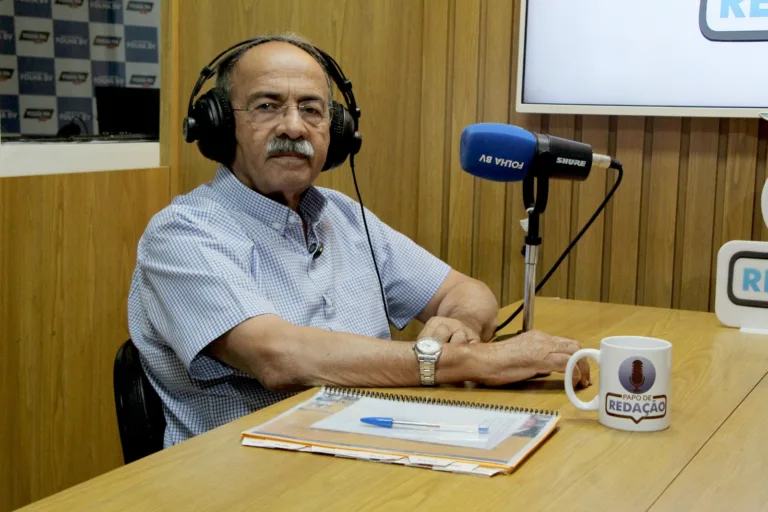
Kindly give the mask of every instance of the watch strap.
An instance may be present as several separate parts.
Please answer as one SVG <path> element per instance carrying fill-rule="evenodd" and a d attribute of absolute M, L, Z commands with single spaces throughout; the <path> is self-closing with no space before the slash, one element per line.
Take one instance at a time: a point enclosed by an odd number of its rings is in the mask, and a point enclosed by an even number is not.
<path fill-rule="evenodd" d="M 436 365 L 442 353 L 442 344 L 440 341 L 433 338 L 433 340 L 439 344 L 440 348 L 438 352 L 433 354 L 423 352 L 418 349 L 420 340 L 413 344 L 413 348 L 418 361 L 420 378 L 422 386 L 434 386 L 435 384 Z"/>
<path fill-rule="evenodd" d="M 419 355 L 419 369 L 421 384 L 425 386 L 431 386 L 435 385 L 435 371 L 437 358 L 433 356 L 429 356 Z"/>

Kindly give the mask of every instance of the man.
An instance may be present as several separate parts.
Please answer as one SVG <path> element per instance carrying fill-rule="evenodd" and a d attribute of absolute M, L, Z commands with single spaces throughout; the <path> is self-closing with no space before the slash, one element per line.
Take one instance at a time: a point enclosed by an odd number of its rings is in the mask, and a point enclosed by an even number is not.
<path fill-rule="evenodd" d="M 369 212 L 365 212 L 391 318 L 386 319 L 358 203 L 337 192 L 312 186 L 325 161 L 329 140 L 331 88 L 320 54 L 296 36 L 278 36 L 267 42 L 237 50 L 218 67 L 217 85 L 228 94 L 235 116 L 237 146 L 233 163 L 220 166 L 214 180 L 177 199 L 152 219 L 139 244 L 137 264 L 129 298 L 129 324 L 132 338 L 141 352 L 148 376 L 162 400 L 167 421 L 165 445 L 169 446 L 287 397 L 286 393 L 320 385 L 390 387 L 470 381 L 498 385 L 564 370 L 568 357 L 580 347 L 576 342 L 531 331 L 504 342 L 483 344 L 493 336 L 499 305 L 486 285 L 455 271 Z M 400 329 L 415 317 L 425 323 L 418 345 L 390 341 L 389 320 Z M 588 366 L 583 362 L 575 373 L 580 385 L 589 385 Z"/>

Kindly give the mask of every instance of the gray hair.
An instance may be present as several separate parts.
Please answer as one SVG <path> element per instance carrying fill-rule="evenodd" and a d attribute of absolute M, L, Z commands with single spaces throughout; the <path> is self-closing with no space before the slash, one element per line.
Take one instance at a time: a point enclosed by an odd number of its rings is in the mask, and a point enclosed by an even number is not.
<path fill-rule="evenodd" d="M 232 75 L 237 63 L 247 51 L 256 46 L 269 42 L 277 41 L 291 44 L 303 50 L 310 55 L 321 65 L 327 82 L 329 93 L 328 104 L 330 108 L 332 102 L 333 94 L 331 79 L 327 69 L 327 65 L 325 59 L 309 41 L 303 37 L 297 34 L 291 32 L 260 37 L 248 44 L 241 46 L 226 57 L 217 65 L 217 70 L 216 87 L 224 91 L 231 102 L 232 85 Z"/>

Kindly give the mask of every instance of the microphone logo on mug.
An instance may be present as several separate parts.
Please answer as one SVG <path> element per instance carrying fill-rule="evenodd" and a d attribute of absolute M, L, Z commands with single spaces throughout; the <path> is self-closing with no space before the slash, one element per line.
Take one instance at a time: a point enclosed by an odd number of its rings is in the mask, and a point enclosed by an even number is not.
<path fill-rule="evenodd" d="M 626 390 L 628 394 L 607 393 L 605 399 L 606 414 L 614 417 L 631 419 L 635 424 L 639 424 L 642 420 L 663 418 L 666 414 L 667 397 L 663 395 L 654 395 L 646 394 L 653 386 L 656 380 L 656 370 L 652 362 L 646 358 L 639 356 L 634 356 L 624 360 L 619 367 L 618 376 L 621 386 Z"/>
<path fill-rule="evenodd" d="M 619 368 L 619 380 L 623 388 L 628 392 L 634 394 L 642 394 L 647 392 L 654 384 L 656 375 L 655 369 L 651 361 L 643 357 L 630 357 L 623 361 Z"/>

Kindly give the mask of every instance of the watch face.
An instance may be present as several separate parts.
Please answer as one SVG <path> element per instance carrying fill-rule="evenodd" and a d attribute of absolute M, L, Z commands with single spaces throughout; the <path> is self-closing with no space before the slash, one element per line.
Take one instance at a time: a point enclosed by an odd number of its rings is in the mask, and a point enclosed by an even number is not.
<path fill-rule="evenodd" d="M 431 339 L 423 339 L 418 341 L 418 347 L 420 351 L 426 354 L 431 354 L 429 355 L 436 354 L 440 349 L 441 345 L 438 341 Z"/>

